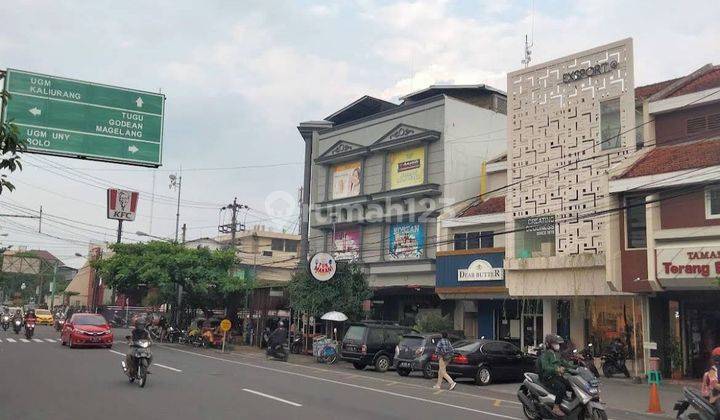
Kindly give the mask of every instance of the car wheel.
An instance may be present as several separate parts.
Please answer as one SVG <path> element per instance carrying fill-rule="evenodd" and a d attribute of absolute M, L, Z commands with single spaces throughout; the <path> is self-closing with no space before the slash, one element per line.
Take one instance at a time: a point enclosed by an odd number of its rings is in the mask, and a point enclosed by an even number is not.
<path fill-rule="evenodd" d="M 375 370 L 378 372 L 385 372 L 389 369 L 390 365 L 390 358 L 384 355 L 380 355 L 382 356 L 378 356 L 375 362 Z"/>
<path fill-rule="evenodd" d="M 365 369 L 366 365 L 358 362 L 353 362 L 353 367 L 358 370 L 362 370 Z"/>
<path fill-rule="evenodd" d="M 492 383 L 492 374 L 489 368 L 485 366 L 481 366 L 478 370 L 476 376 L 475 381 L 477 385 L 485 386 Z"/>
<path fill-rule="evenodd" d="M 411 369 L 401 368 L 399 368 L 398 367 L 397 372 L 399 375 L 404 377 L 409 376 L 410 372 L 411 374 Z"/>
<path fill-rule="evenodd" d="M 111 349 L 112 348 L 112 344 L 110 344 L 106 346 L 107 349 Z"/>
<path fill-rule="evenodd" d="M 424 366 L 422 371 L 423 373 L 423 377 L 426 379 L 432 379 L 436 377 L 437 376 L 437 372 L 433 371 L 432 367 L 429 361 Z"/>

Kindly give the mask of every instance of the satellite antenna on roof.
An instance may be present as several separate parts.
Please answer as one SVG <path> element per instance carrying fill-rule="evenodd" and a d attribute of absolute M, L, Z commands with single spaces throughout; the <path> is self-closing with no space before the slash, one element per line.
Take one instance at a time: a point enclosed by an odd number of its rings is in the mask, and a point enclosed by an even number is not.
<path fill-rule="evenodd" d="M 529 44 L 527 35 L 526 34 L 525 39 L 524 58 L 521 62 L 526 68 L 528 67 L 531 60 L 531 53 L 532 43 L 530 43 Z"/>

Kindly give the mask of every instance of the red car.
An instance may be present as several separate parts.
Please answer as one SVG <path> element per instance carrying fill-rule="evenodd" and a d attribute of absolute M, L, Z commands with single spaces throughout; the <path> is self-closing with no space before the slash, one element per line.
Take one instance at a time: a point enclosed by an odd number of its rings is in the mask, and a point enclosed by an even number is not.
<path fill-rule="evenodd" d="M 90 313 L 75 313 L 64 325 L 61 334 L 61 345 L 68 345 L 72 348 L 82 346 L 93 346 L 111 348 L 113 343 L 113 335 L 109 325 L 103 316 Z"/>

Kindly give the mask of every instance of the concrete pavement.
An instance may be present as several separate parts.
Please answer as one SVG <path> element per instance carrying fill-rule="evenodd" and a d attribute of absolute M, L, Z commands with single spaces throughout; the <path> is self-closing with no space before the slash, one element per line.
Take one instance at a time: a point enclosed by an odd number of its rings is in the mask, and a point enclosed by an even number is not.
<path fill-rule="evenodd" d="M 431 388 L 431 382 L 418 377 L 402 378 L 393 372 L 381 374 L 370 371 L 356 371 L 348 363 L 328 366 L 308 362 L 303 356 L 291 357 L 291 363 L 265 360 L 264 354 L 253 352 L 222 354 L 214 350 L 198 350 L 185 346 L 153 345 L 154 366 L 146 388 L 130 385 L 119 367 L 127 346 L 121 342 L 125 332 L 116 331 L 116 344 L 111 351 L 104 349 L 70 349 L 57 343 L 58 334 L 48 327 L 39 327 L 36 335 L 37 341 L 21 342 L 13 334 L 0 332 L 0 355 L 4 368 L 0 378 L 0 419 L 82 419 L 91 418 L 114 419 L 141 418 L 166 419 L 235 419 L 239 418 L 292 419 L 330 418 L 337 419 L 427 419 L 448 418 L 523 419 L 521 408 L 514 396 L 499 389 L 463 385 L 451 392 L 446 390 L 439 392 Z M 646 416 L 611 409 L 610 419 L 638 419 Z"/>

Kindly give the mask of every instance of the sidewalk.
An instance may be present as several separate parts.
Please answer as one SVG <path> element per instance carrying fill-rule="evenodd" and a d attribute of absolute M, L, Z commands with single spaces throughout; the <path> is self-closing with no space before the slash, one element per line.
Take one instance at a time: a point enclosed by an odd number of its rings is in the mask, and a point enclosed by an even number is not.
<path fill-rule="evenodd" d="M 618 377 L 610 379 L 601 378 L 601 398 L 611 409 L 643 414 L 647 412 L 649 400 L 649 383 L 633 384 L 630 380 Z M 699 381 L 676 381 L 668 380 L 662 382 L 659 388 L 660 402 L 663 414 L 656 416 L 675 418 L 673 408 L 675 403 L 682 398 L 682 390 L 684 386 L 699 387 Z M 482 394 L 484 390 L 506 395 L 505 399 L 515 401 L 518 387 L 518 383 L 508 383 L 496 384 L 485 387 L 471 387 L 468 382 L 463 388 L 463 392 Z M 348 369 L 348 364 L 343 362 L 330 366 L 317 363 L 314 357 L 301 355 L 291 355 L 290 362 L 297 365 L 307 366 L 316 368 L 337 369 Z M 233 352 L 249 356 L 261 357 L 265 352 L 255 347 L 241 346 L 236 346 Z M 392 370 L 383 374 L 376 375 L 388 375 L 392 380 L 401 381 L 405 380 L 418 381 L 417 377 L 401 378 Z M 368 374 L 373 370 L 367 370 Z"/>

